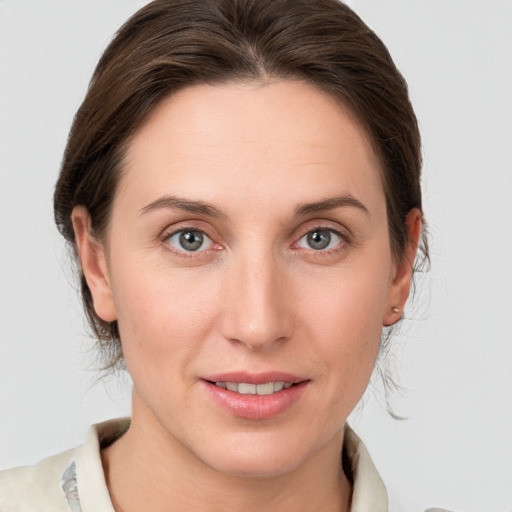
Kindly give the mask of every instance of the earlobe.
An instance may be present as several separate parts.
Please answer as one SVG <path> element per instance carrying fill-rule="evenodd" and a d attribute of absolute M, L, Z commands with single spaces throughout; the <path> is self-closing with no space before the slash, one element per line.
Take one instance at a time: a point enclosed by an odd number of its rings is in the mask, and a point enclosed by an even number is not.
<path fill-rule="evenodd" d="M 388 326 L 397 322 L 403 316 L 403 310 L 409 294 L 413 272 L 414 263 L 421 235 L 422 225 L 422 216 L 421 211 L 417 208 L 413 208 L 408 215 L 406 221 L 408 232 L 408 242 L 400 262 L 397 263 L 395 271 L 389 292 L 386 310 L 383 315 L 383 325 Z"/>
<path fill-rule="evenodd" d="M 97 315 L 104 321 L 111 322 L 117 319 L 113 298 L 104 247 L 102 243 L 92 235 L 90 225 L 90 217 L 87 210 L 84 206 L 75 206 L 71 215 L 75 236 L 77 251 L 81 267 L 92 296 L 94 309 Z"/>

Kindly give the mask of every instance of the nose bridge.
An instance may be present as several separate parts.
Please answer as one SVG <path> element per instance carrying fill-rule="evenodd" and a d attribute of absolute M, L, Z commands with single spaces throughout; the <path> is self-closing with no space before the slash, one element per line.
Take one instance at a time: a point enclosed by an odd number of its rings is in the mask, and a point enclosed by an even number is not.
<path fill-rule="evenodd" d="M 225 310 L 224 329 L 224 336 L 229 339 L 243 343 L 253 350 L 262 349 L 289 336 L 291 324 L 285 299 L 286 292 L 284 284 L 285 278 L 280 263 L 270 250 L 253 250 L 239 255 L 233 263 L 231 271 L 228 304 Z"/>

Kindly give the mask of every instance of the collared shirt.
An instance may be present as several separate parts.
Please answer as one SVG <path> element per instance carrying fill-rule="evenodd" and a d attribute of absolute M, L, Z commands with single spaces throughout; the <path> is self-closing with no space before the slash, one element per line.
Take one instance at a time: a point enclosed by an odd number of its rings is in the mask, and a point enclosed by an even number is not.
<path fill-rule="evenodd" d="M 85 443 L 73 449 L 46 459 L 33 466 L 26 466 L 0 472 L 0 512 L 115 512 L 109 494 L 104 475 L 100 453 L 101 447 L 107 446 L 122 435 L 129 427 L 129 419 L 111 420 L 91 427 Z M 357 435 L 347 425 L 345 432 L 343 449 L 345 460 L 349 463 L 352 475 L 353 489 L 351 512 L 388 512 L 388 500 L 385 486 L 375 467 L 367 450 Z"/>

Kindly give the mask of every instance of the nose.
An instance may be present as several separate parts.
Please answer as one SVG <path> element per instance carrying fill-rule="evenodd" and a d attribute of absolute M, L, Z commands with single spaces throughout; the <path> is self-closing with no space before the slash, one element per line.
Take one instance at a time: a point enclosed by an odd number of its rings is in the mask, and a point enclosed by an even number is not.
<path fill-rule="evenodd" d="M 230 341 L 240 343 L 254 351 L 267 350 L 287 340 L 291 335 L 293 326 L 292 317 L 292 310 L 285 271 L 271 255 L 257 257 L 240 258 L 238 262 L 234 262 L 225 283 L 222 329 L 224 337 Z"/>

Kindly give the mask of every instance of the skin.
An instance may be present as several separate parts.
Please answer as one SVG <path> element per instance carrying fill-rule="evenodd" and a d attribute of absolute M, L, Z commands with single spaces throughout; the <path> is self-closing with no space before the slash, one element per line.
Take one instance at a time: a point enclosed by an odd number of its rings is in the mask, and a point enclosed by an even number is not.
<path fill-rule="evenodd" d="M 161 104 L 131 142 L 114 204 L 106 242 L 98 241 L 90 232 L 87 210 L 76 206 L 72 215 L 81 262 L 99 316 L 108 321 L 118 320 L 127 368 L 134 382 L 132 425 L 125 435 L 102 453 L 107 482 L 117 511 L 166 510 L 170 502 L 175 510 L 228 511 L 349 510 L 351 488 L 339 464 L 344 423 L 365 390 L 377 357 L 382 326 L 397 322 L 407 298 L 421 225 L 421 212 L 412 210 L 407 220 L 411 242 L 398 262 L 391 254 L 380 165 L 364 131 L 336 100 L 310 85 L 288 81 L 189 87 Z M 289 372 L 310 380 L 298 401 L 276 417 L 262 421 L 237 418 L 218 406 L 204 390 L 202 376 L 240 370 L 256 373 L 272 370 Z M 155 202 L 169 196 L 205 202 L 220 211 L 217 217 L 206 211 L 192 212 Z M 199 250 L 186 252 L 172 233 L 185 228 L 203 231 L 209 238 Z M 318 229 L 332 240 L 326 249 L 311 248 L 307 234 Z M 333 209 L 324 204 L 297 214 L 298 207 L 336 197 L 346 200 Z"/>

